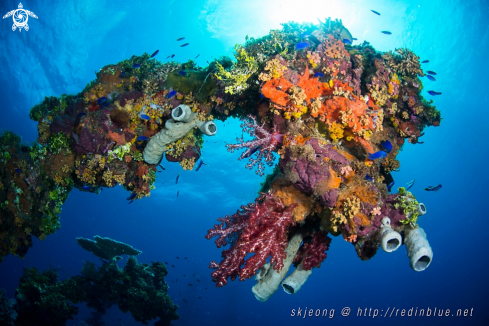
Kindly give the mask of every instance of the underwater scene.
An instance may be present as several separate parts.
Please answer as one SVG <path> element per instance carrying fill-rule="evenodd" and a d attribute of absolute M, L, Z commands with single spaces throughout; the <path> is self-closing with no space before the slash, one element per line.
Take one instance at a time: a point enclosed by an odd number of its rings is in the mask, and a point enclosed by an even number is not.
<path fill-rule="evenodd" d="M 489 128 L 489 64 L 489 5 L 487 1 L 342 0 L 262 1 L 213 0 L 113 1 L 102 0 L 26 1 L 1 1 L 0 64 L 0 326 L 203 325 L 489 325 L 489 254 L 484 233 L 478 233 L 488 224 L 489 178 L 483 167 L 489 156 L 486 133 Z"/>

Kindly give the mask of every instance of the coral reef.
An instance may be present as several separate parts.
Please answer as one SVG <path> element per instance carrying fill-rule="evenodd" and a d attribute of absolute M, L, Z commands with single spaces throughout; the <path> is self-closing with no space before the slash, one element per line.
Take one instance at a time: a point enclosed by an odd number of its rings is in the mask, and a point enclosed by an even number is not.
<path fill-rule="evenodd" d="M 23 257 L 32 243 L 32 236 L 42 239 L 58 230 L 61 207 L 72 188 L 98 194 L 103 187 L 113 187 L 118 184 L 128 191 L 130 200 L 137 200 L 150 195 L 156 179 L 156 167 L 162 159 L 178 163 L 186 170 L 191 170 L 202 155 L 205 137 L 218 132 L 213 120 L 241 119 L 243 132 L 251 137 L 237 137 L 237 144 L 226 144 L 227 151 L 244 150 L 237 160 L 249 158 L 246 168 L 253 169 L 262 177 L 278 157 L 277 167 L 265 182 L 262 195 L 252 204 L 245 206 L 234 215 L 219 219 L 221 224 L 208 231 L 207 239 L 217 236 L 217 247 L 230 244 L 230 249 L 224 250 L 222 263 L 211 262 L 212 276 L 219 287 L 225 285 L 228 279 L 248 279 L 260 269 L 268 280 L 274 272 L 280 276 L 289 241 L 303 231 L 305 241 L 296 257 L 297 270 L 284 288 L 291 293 L 298 291 L 310 274 L 311 268 L 321 266 L 330 242 L 328 235 L 339 236 L 353 245 L 360 259 L 367 260 L 374 256 L 379 246 L 383 218 L 388 217 L 392 231 L 404 235 L 417 228 L 420 205 L 412 195 L 401 188 L 397 194 L 389 194 L 393 176 L 400 166 L 397 156 L 404 147 L 419 143 L 426 127 L 441 125 L 441 115 L 432 101 L 427 101 L 421 96 L 423 72 L 417 55 L 405 48 L 385 53 L 378 52 L 367 42 L 352 46 L 352 36 L 339 20 L 328 19 L 318 25 L 289 23 L 261 38 L 247 38 L 245 44 L 235 46 L 235 61 L 227 57 L 218 58 L 206 67 L 199 67 L 194 61 L 161 63 L 146 54 L 105 66 L 80 94 L 46 98 L 31 110 L 30 116 L 38 125 L 38 142 L 30 146 L 20 144 L 20 137 L 8 132 L 0 137 L 0 259 L 10 253 Z M 114 260 L 118 253 L 99 253 L 105 259 Z M 297 49 L 296 45 L 306 41 L 308 49 Z"/>

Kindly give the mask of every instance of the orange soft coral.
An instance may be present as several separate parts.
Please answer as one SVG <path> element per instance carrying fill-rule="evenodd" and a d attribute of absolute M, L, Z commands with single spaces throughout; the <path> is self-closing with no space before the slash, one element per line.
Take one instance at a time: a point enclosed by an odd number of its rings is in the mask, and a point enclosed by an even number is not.
<path fill-rule="evenodd" d="M 310 102 L 310 99 L 316 98 L 320 96 L 330 95 L 332 92 L 330 88 L 327 84 L 322 83 L 316 78 L 310 78 L 310 74 L 307 66 L 304 74 L 300 77 L 297 85 L 302 89 L 303 89 L 307 96 L 306 101 L 309 106 Z"/>
<path fill-rule="evenodd" d="M 274 103 L 284 107 L 286 106 L 289 100 L 289 95 L 285 92 L 289 89 L 294 85 L 281 76 L 279 79 L 272 79 L 268 81 L 263 85 L 261 90 L 263 95 L 268 98 Z"/>
<path fill-rule="evenodd" d="M 123 145 L 127 143 L 125 139 L 125 135 L 124 134 L 120 134 L 113 132 L 109 132 L 108 135 L 109 138 L 117 143 L 116 146 Z"/>
<path fill-rule="evenodd" d="M 310 213 L 311 213 L 313 204 L 313 200 L 309 197 L 305 195 L 294 187 L 293 186 L 281 187 L 275 185 L 271 190 L 275 192 L 276 196 L 280 198 L 285 206 L 287 207 L 293 204 L 297 205 L 293 210 L 293 216 L 295 221 L 301 224 Z"/>

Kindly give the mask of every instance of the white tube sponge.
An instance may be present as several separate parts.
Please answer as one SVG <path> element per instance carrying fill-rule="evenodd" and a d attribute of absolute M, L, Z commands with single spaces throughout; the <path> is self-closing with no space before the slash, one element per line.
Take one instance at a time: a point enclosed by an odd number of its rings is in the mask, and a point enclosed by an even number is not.
<path fill-rule="evenodd" d="M 186 105 L 179 105 L 171 111 L 172 119 L 166 121 L 164 129 L 150 139 L 143 153 L 143 157 L 146 162 L 150 164 L 158 164 L 161 160 L 164 153 L 167 149 L 167 144 L 176 141 L 186 135 L 192 128 L 197 127 L 206 135 L 211 136 L 215 135 L 217 132 L 217 125 L 212 121 L 207 121 L 207 122 L 197 119 L 197 115 Z"/>
<path fill-rule="evenodd" d="M 392 252 L 398 249 L 402 243 L 402 238 L 400 234 L 392 229 L 390 222 L 391 222 L 389 217 L 384 217 L 381 221 L 382 224 L 380 232 L 380 238 L 381 246 L 384 251 L 388 253 Z"/>
<path fill-rule="evenodd" d="M 302 261 L 293 272 L 282 282 L 282 286 L 285 292 L 289 294 L 296 294 L 301 288 L 307 280 L 312 273 L 312 269 L 310 270 L 305 270 L 304 271 Z"/>
<path fill-rule="evenodd" d="M 287 274 L 290 267 L 297 253 L 303 238 L 303 233 L 299 232 L 291 238 L 285 251 L 286 253 L 286 257 L 283 261 L 284 266 L 279 273 L 271 267 L 269 263 L 265 264 L 259 271 L 255 277 L 256 282 L 258 283 L 253 286 L 252 291 L 258 301 L 265 302 L 278 290 L 281 282 Z"/>
<path fill-rule="evenodd" d="M 410 260 L 410 265 L 412 269 L 419 272 L 425 270 L 430 264 L 432 260 L 433 256 L 433 252 L 427 240 L 426 234 L 422 228 L 417 227 L 413 229 L 409 228 L 410 229 L 405 230 L 404 237 L 404 241 L 406 245 L 407 251 L 408 256 Z"/>

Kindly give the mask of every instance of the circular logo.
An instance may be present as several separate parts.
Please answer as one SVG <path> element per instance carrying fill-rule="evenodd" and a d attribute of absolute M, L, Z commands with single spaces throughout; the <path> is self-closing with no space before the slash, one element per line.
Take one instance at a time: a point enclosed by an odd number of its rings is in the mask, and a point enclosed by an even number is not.
<path fill-rule="evenodd" d="M 14 14 L 13 16 L 14 24 L 18 27 L 23 27 L 27 24 L 28 18 L 28 16 L 25 10 L 21 9 L 17 9 Z"/>

